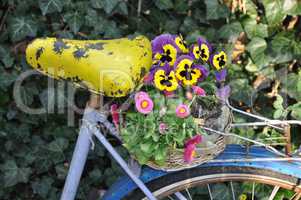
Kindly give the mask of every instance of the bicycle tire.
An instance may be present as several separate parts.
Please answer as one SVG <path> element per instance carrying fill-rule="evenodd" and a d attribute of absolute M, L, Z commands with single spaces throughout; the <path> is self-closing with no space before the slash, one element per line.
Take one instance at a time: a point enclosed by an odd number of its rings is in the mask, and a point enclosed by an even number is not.
<path fill-rule="evenodd" d="M 296 192 L 300 198 L 301 187 L 299 178 L 279 172 L 270 170 L 251 167 L 246 167 L 226 166 L 222 167 L 218 166 L 219 167 L 211 167 L 193 168 L 177 172 L 172 173 L 154 180 L 148 183 L 147 182 L 147 186 L 155 195 L 159 199 L 164 196 L 166 196 L 175 192 L 181 188 L 189 187 L 197 185 L 205 184 L 218 183 L 228 181 L 252 181 L 269 185 L 278 186 L 282 188 Z M 146 196 L 138 189 L 136 189 L 128 195 L 125 199 L 135 200 L 142 199 Z"/>

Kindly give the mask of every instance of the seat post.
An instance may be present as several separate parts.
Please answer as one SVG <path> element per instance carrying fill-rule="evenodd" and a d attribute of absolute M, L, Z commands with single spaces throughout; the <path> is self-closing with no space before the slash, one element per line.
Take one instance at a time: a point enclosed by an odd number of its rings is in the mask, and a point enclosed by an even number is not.
<path fill-rule="evenodd" d="M 75 198 L 79 183 L 87 158 L 91 145 L 91 140 L 92 134 L 90 130 L 86 127 L 82 125 L 78 136 L 74 152 L 72 158 L 70 166 L 62 194 L 60 199 L 63 200 L 74 200 Z M 93 122 L 93 115 L 91 114 L 94 109 L 98 109 L 100 104 L 100 97 L 96 95 L 91 95 L 89 102 L 88 102 L 84 113 L 83 120 L 87 120 Z"/>

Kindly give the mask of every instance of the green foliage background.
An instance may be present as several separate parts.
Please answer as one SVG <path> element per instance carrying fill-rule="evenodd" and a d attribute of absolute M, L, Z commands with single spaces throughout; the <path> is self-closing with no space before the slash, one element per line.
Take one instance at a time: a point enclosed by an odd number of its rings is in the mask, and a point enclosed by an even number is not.
<path fill-rule="evenodd" d="M 239 53 L 238 57 L 234 56 L 232 63 L 229 63 L 231 84 L 233 91 L 232 102 L 243 109 L 251 109 L 268 117 L 301 119 L 301 73 L 300 69 L 301 47 L 300 37 L 301 25 L 301 4 L 294 0 L 245 0 L 245 12 L 237 8 L 234 13 L 230 11 L 231 1 L 206 0 L 202 1 L 194 0 L 142 0 L 140 9 L 138 0 L 2 0 L 0 4 L 0 148 L 0 199 L 58 199 L 67 170 L 78 129 L 77 127 L 68 127 L 66 122 L 67 114 L 58 114 L 28 115 L 19 110 L 13 98 L 12 92 L 13 84 L 19 74 L 29 69 L 24 57 L 24 49 L 26 45 L 32 38 L 48 36 L 83 39 L 116 38 L 133 34 L 143 34 L 151 38 L 163 32 L 182 33 L 190 43 L 200 35 L 204 36 L 210 41 L 225 48 L 229 55 Z M 91 188 L 106 189 L 116 178 L 120 174 L 120 170 L 100 145 L 96 145 L 94 152 L 90 154 L 88 164 L 82 180 L 78 199 L 85 199 Z M 35 107 L 47 105 L 47 78 L 38 76 L 30 78 L 23 86 L 21 94 L 26 104 Z M 242 133 L 254 138 L 254 131 L 250 129 Z M 295 134 L 294 143 L 296 148 L 299 138 Z M 85 98 L 79 98 L 78 103 L 84 105 Z M 60 96 L 63 92 L 56 88 L 56 96 Z M 121 153 L 125 155 L 125 150 L 118 147 Z M 62 112 L 63 107 L 57 109 Z M 51 102 L 57 105 L 52 98 Z M 57 98 L 59 102 L 63 98 Z"/>

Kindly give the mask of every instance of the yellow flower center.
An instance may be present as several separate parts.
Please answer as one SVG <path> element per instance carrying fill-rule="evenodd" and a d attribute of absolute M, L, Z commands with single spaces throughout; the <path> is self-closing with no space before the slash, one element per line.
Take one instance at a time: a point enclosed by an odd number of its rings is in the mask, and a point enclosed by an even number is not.
<path fill-rule="evenodd" d="M 186 109 L 184 108 L 180 108 L 179 112 L 182 114 L 186 112 Z"/>
<path fill-rule="evenodd" d="M 191 155 L 193 159 L 196 155 L 196 151 L 195 150 L 191 152 L 193 153 Z"/>
<path fill-rule="evenodd" d="M 247 200 L 247 196 L 244 194 L 243 194 L 239 196 L 239 200 Z"/>
<path fill-rule="evenodd" d="M 145 100 L 141 102 L 141 107 L 143 108 L 147 108 L 149 104 L 148 101 Z"/>

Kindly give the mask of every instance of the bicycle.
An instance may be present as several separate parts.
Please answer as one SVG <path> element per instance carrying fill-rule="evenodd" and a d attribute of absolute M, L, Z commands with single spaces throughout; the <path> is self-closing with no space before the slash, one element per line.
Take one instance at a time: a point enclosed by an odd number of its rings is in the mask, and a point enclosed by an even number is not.
<path fill-rule="evenodd" d="M 140 177 L 137 177 L 131 170 L 125 161 L 108 141 L 100 130 L 99 125 L 104 126 L 110 133 L 118 138 L 118 134 L 113 124 L 108 120 L 106 115 L 98 110 L 101 97 L 100 95 L 92 95 L 88 103 L 83 116 L 82 123 L 78 137 L 67 177 L 61 197 L 61 200 L 74 200 L 90 147 L 94 136 L 101 143 L 118 163 L 127 175 L 115 183 L 101 199 L 107 200 L 128 199 L 132 200 L 137 199 L 177 199 L 183 200 L 188 199 L 241 199 L 239 200 L 264 198 L 271 200 L 277 198 L 279 193 L 286 192 L 291 200 L 297 200 L 301 198 L 301 186 L 300 182 L 301 178 L 301 158 L 295 157 L 291 157 L 290 128 L 290 124 L 296 124 L 301 125 L 301 121 L 286 121 L 272 120 L 236 109 L 227 100 L 226 105 L 233 111 L 262 121 L 260 122 L 231 124 L 232 127 L 259 126 L 270 126 L 284 132 L 285 146 L 286 152 L 282 153 L 272 146 L 231 133 L 226 133 L 211 129 L 207 127 L 203 127 L 204 130 L 226 136 L 235 137 L 254 144 L 250 147 L 234 144 L 228 145 L 224 152 L 212 160 L 204 164 L 191 168 L 180 171 L 170 172 L 155 170 L 148 167 L 144 168 Z M 262 189 L 268 190 L 263 193 L 257 190 Z M 225 191 L 222 195 L 214 191 Z M 268 193 L 268 196 L 262 196 Z"/>

